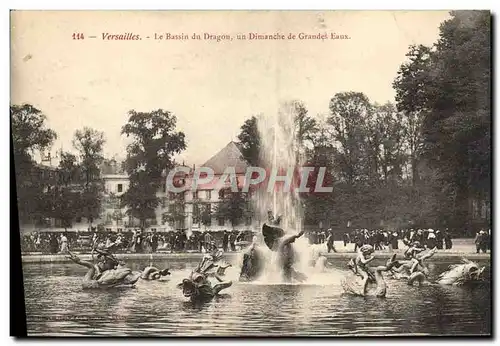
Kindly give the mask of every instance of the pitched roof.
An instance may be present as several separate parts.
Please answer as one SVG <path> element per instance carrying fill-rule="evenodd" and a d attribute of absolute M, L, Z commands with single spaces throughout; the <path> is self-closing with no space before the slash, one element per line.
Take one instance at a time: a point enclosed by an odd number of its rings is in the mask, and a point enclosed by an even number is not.
<path fill-rule="evenodd" d="M 203 164 L 203 167 L 208 167 L 214 170 L 214 174 L 223 174 L 223 173 L 227 167 L 235 167 L 236 173 L 245 173 L 246 169 L 248 166 L 246 162 L 243 158 L 240 150 L 235 142 L 231 141 L 221 150 L 215 155 Z"/>

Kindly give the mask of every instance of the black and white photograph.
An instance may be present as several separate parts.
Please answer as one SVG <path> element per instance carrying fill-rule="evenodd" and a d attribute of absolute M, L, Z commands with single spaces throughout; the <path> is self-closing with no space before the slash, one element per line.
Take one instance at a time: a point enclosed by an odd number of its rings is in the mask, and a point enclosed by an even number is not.
<path fill-rule="evenodd" d="M 11 309 L 24 309 L 26 337 L 375 337 L 492 336 L 492 30 L 492 13 L 487 10 L 228 11 L 141 10 L 10 10 L 10 91 L 11 219 L 10 232 L 11 279 L 21 288 L 10 291 Z"/>

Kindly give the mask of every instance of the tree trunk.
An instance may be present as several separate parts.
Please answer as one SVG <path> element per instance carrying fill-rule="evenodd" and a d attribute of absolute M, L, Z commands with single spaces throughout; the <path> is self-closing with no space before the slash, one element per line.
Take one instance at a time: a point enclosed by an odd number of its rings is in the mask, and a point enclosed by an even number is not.
<path fill-rule="evenodd" d="M 469 211 L 469 204 L 468 187 L 464 185 L 462 186 L 458 186 L 457 197 L 455 201 L 455 224 L 457 228 L 461 231 L 467 229 L 468 232 L 470 232 L 469 225 L 470 218 L 469 217 L 470 212 Z"/>
<path fill-rule="evenodd" d="M 469 225 L 470 221 L 469 194 L 469 174 L 468 167 L 467 163 L 468 159 L 467 151 L 463 149 L 456 154 L 460 155 L 459 159 L 457 163 L 457 169 L 455 181 L 457 191 L 456 195 L 456 199 L 454 205 L 454 216 L 456 227 L 461 231 L 467 229 L 468 232 L 470 232 Z"/>
<path fill-rule="evenodd" d="M 413 186 L 417 186 L 415 185 L 417 184 L 419 179 L 418 174 L 417 160 L 415 156 L 415 153 L 412 153 L 411 156 L 412 176 L 412 182 Z"/>

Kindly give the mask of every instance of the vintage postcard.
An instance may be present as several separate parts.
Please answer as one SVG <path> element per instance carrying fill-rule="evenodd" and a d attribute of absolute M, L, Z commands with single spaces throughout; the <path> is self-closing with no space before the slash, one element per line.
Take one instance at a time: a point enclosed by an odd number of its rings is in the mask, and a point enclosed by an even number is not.
<path fill-rule="evenodd" d="M 11 335 L 151 337 L 238 336 L 492 336 L 491 245 L 491 15 L 489 11 L 36 11 L 12 10 L 11 15 L 11 163 L 13 195 L 10 206 L 18 218 L 11 229 L 12 299 L 23 300 L 11 314 Z"/>

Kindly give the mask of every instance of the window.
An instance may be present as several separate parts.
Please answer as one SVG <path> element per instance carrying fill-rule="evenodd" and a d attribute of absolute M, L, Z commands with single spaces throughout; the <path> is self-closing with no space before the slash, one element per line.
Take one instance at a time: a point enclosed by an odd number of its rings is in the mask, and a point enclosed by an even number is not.
<path fill-rule="evenodd" d="M 123 192 L 123 184 L 118 184 L 117 187 L 117 192 Z"/>
<path fill-rule="evenodd" d="M 198 199 L 198 191 L 194 191 L 193 194 L 193 200 Z"/>
<path fill-rule="evenodd" d="M 206 192 L 206 198 L 207 200 L 211 200 L 211 192 L 212 191 L 208 190 Z"/>
<path fill-rule="evenodd" d="M 117 228 L 118 233 L 119 232 L 122 232 L 122 228 Z"/>
<path fill-rule="evenodd" d="M 224 218 L 218 218 L 218 226 L 224 226 L 225 221 Z"/>
<path fill-rule="evenodd" d="M 225 195 L 225 191 L 224 190 L 220 190 L 219 193 L 219 199 L 224 199 Z"/>

